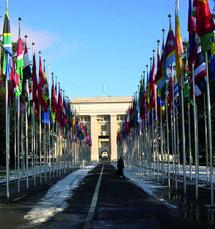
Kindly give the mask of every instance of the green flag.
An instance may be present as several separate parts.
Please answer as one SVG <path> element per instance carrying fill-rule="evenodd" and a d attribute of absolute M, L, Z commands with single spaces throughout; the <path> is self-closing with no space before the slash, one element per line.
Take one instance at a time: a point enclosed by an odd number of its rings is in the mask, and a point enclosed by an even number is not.
<path fill-rule="evenodd" d="M 22 41 L 20 37 L 18 40 L 18 43 L 17 55 L 16 70 L 16 83 L 17 81 L 16 90 L 16 96 L 20 96 L 22 93 L 22 89 L 23 73 L 23 69 L 24 65 L 23 56 Z"/>

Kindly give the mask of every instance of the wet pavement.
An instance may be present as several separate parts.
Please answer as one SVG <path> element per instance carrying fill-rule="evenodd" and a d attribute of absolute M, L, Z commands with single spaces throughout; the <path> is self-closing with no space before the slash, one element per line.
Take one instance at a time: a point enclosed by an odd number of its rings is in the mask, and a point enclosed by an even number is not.
<path fill-rule="evenodd" d="M 205 206 L 210 197 L 208 189 L 200 189 L 200 197 L 198 202 L 193 197 L 193 191 L 194 187 L 192 185 L 188 186 L 188 195 L 186 199 L 182 193 L 183 184 L 178 182 L 178 193 L 174 190 L 174 180 L 170 191 L 164 182 L 163 189 L 158 189 L 157 194 L 160 198 L 155 198 L 149 195 L 131 181 L 126 178 L 122 178 L 116 175 L 115 169 L 111 164 L 105 163 L 97 166 L 90 172 L 73 192 L 72 197 L 67 201 L 70 206 L 53 217 L 45 223 L 36 226 L 31 224 L 26 220 L 24 220 L 24 215 L 37 203 L 38 199 L 44 196 L 51 184 L 25 194 L 22 199 L 7 201 L 1 201 L 0 206 L 0 229 L 9 228 L 76 228 L 85 229 L 90 228 L 94 229 L 105 228 L 126 228 L 144 228 L 148 229 L 159 228 L 215 228 L 213 219 L 214 215 L 214 211 Z M 95 190 L 100 176 L 102 167 L 103 167 L 103 172 L 98 192 L 98 197 L 96 206 L 93 215 L 88 224 L 85 223 L 88 216 L 90 207 L 95 194 Z M 161 201 L 163 199 L 179 207 L 176 208 L 169 207 Z"/>

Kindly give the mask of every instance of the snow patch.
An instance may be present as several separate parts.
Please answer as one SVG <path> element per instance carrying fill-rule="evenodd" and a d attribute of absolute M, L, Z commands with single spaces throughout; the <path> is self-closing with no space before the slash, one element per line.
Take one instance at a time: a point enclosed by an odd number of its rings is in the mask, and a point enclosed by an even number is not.
<path fill-rule="evenodd" d="M 24 219 L 31 221 L 31 224 L 39 224 L 45 222 L 52 217 L 61 212 L 66 208 L 68 207 L 67 200 L 72 197 L 72 193 L 71 191 L 78 187 L 80 182 L 82 181 L 89 171 L 93 169 L 95 165 L 91 166 L 87 166 L 81 169 L 77 170 L 72 173 L 68 175 L 63 179 L 55 184 L 52 188 L 49 189 L 47 193 L 38 203 L 33 209 L 24 216 Z"/>
<path fill-rule="evenodd" d="M 164 204 L 169 208 L 177 208 L 177 206 L 172 204 L 171 204 L 165 200 L 158 197 L 157 192 L 156 194 L 156 189 L 160 189 L 165 187 L 166 186 L 155 185 L 157 184 L 153 181 L 149 181 L 145 180 L 142 176 L 141 168 L 133 167 L 129 167 L 125 169 L 125 176 L 128 178 L 135 184 L 141 188 L 148 194 L 152 196 L 163 203 Z"/>

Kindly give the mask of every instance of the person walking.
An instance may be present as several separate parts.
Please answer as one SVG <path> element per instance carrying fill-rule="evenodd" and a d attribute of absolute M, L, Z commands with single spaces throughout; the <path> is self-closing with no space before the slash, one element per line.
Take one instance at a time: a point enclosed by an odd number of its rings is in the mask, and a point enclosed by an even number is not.
<path fill-rule="evenodd" d="M 122 158 L 123 157 L 120 157 L 117 163 L 117 175 L 121 176 L 122 178 L 124 175 L 124 162 Z"/>

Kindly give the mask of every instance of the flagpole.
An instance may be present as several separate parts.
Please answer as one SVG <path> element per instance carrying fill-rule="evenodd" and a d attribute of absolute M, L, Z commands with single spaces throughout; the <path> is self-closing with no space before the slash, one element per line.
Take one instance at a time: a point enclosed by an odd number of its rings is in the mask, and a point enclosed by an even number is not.
<path fill-rule="evenodd" d="M 32 120 L 32 146 L 33 162 L 33 171 L 34 171 L 33 175 L 34 187 L 36 187 L 36 163 L 35 165 L 36 159 L 36 154 L 35 156 L 36 146 L 35 131 L 36 131 L 35 124 L 35 117 L 34 113 L 35 109 L 35 103 L 33 100 L 33 105 Z"/>
<path fill-rule="evenodd" d="M 175 116 L 176 116 L 175 112 L 174 95 L 174 89 L 175 79 L 173 71 L 173 67 L 171 65 L 171 69 L 172 85 L 172 93 L 173 91 L 172 96 L 172 118 L 173 134 L 173 142 L 172 140 L 173 144 L 173 148 L 171 149 L 173 149 L 175 160 L 174 158 L 175 164 L 175 185 L 176 191 L 178 187 L 177 180 L 177 160 L 176 143 L 176 120 Z"/>
<path fill-rule="evenodd" d="M 51 118 L 51 104 L 49 103 L 49 112 L 50 112 L 49 116 L 48 131 L 48 135 L 47 133 L 48 137 L 48 159 L 49 175 L 49 180 L 51 180 L 51 164 L 50 151 L 50 147 L 51 149 L 50 144 L 51 144 L 50 140 L 51 134 L 50 135 L 51 128 L 50 130 Z M 50 94 L 51 78 L 51 72 L 50 65 L 48 65 L 48 72 L 49 84 L 48 82 L 49 90 L 49 100 L 50 102 L 50 96 L 51 92 Z"/>
<path fill-rule="evenodd" d="M 191 124 L 190 115 L 190 102 L 188 102 L 188 133 L 189 149 L 189 164 L 190 176 L 190 180 L 192 180 L 192 160 L 193 162 L 192 158 L 192 154 L 191 143 L 191 126 L 190 122 Z"/>
<path fill-rule="evenodd" d="M 26 100 L 25 102 L 25 129 L 26 145 L 26 187 L 28 191 L 29 187 L 29 175 L 28 171 L 29 173 L 28 168 L 28 104 Z M 26 80 L 26 87 L 27 97 L 29 96 L 28 89 L 28 80 Z"/>
<path fill-rule="evenodd" d="M 16 175 L 15 175 L 17 179 L 17 139 L 16 139 L 17 137 L 16 132 L 17 126 L 17 122 L 16 118 L 17 120 L 16 113 L 16 102 L 15 100 L 15 104 L 14 107 L 15 105 L 14 114 L 14 157 L 15 169 Z"/>
<path fill-rule="evenodd" d="M 34 83 L 32 78 L 32 100 L 33 106 L 32 110 L 33 108 L 32 115 L 32 147 L 33 163 L 33 179 L 34 187 L 36 187 L 36 169 L 35 171 L 36 166 L 35 161 L 36 163 L 36 154 L 35 156 L 36 150 L 36 138 L 35 133 L 36 133 L 35 116 L 35 103 L 34 99 L 35 101 L 34 94 L 34 85 L 33 85 Z M 35 52 L 34 47 L 35 43 L 33 41 L 32 46 L 32 56 L 34 56 Z"/>
<path fill-rule="evenodd" d="M 168 115 L 169 117 L 168 112 L 168 106 L 167 102 L 168 104 L 167 97 L 167 84 L 166 87 L 166 105 L 165 103 L 166 107 L 166 128 L 167 144 L 167 162 L 168 166 L 167 164 L 168 170 L 167 168 L 168 178 L 168 185 L 169 189 L 171 185 L 170 178 L 170 159 L 169 144 L 169 122 L 168 120 L 169 118 Z"/>
<path fill-rule="evenodd" d="M 23 119 L 24 117 L 22 116 L 24 116 L 22 112 L 23 112 L 23 106 L 24 106 L 22 102 L 20 102 L 20 107 L 22 104 L 22 110 L 19 111 L 21 111 L 20 113 L 21 121 L 20 119 L 21 123 L 21 127 L 20 125 L 21 131 L 21 140 L 20 138 L 21 142 L 21 167 L 22 171 L 24 169 L 25 171 L 25 160 L 24 153 L 25 155 L 24 151 L 24 147 L 23 138 L 24 140 L 23 127 L 24 125 L 23 124 L 24 120 Z"/>
<path fill-rule="evenodd" d="M 198 138 L 197 140 L 198 135 L 197 128 L 198 128 L 197 123 L 197 107 L 195 96 L 195 83 L 194 70 L 194 66 L 192 63 L 192 80 L 193 96 L 193 107 L 194 123 L 194 134 L 195 150 L 195 197 L 197 201 L 199 196 L 198 193 L 198 184 L 199 180 L 198 175 L 199 175 L 198 166 L 198 160 L 199 156 L 198 151 Z"/>
<path fill-rule="evenodd" d="M 163 149 L 163 130 L 162 115 L 162 106 L 160 109 L 160 143 L 161 159 L 161 163 L 162 179 L 162 183 L 164 183 L 164 164 Z"/>
<path fill-rule="evenodd" d="M 206 162 L 206 171 L 207 179 L 209 182 L 209 178 L 208 163 L 208 130 L 207 123 L 208 125 L 207 120 L 207 113 L 206 108 L 207 110 L 206 105 L 206 97 L 204 93 L 203 97 L 204 95 L 204 116 L 205 132 L 205 146 Z"/>
<path fill-rule="evenodd" d="M 156 87 L 154 88 L 155 96 L 155 150 L 156 156 L 155 154 L 156 164 L 157 176 L 157 180 L 159 180 L 159 164 L 158 149 L 158 124 L 157 109 L 157 88 L 154 82 L 153 83 L 153 87 Z M 155 55 L 155 50 L 153 50 L 153 60 Z M 152 79 L 153 81 L 156 79 Z"/>
<path fill-rule="evenodd" d="M 10 196 L 9 178 L 10 173 L 9 169 L 10 161 L 9 142 L 10 140 L 9 136 L 9 132 L 10 130 L 8 129 L 9 119 L 9 109 L 11 109 L 7 106 L 9 105 L 8 102 L 8 80 L 6 77 L 5 94 L 5 125 L 6 131 L 5 135 L 6 147 L 6 186 L 7 198 L 11 197 Z M 6 10 L 8 10 L 8 0 L 6 0 Z"/>
<path fill-rule="evenodd" d="M 208 146 L 210 162 L 210 180 L 211 198 L 211 205 L 214 206 L 214 192 L 213 175 L 213 159 L 212 142 L 212 135 L 211 118 L 211 107 L 210 90 L 209 81 L 208 64 L 208 55 L 206 51 L 205 55 L 206 61 L 206 75 L 207 93 L 207 103 L 208 121 Z"/>
<path fill-rule="evenodd" d="M 52 137 L 52 156 L 53 160 L 52 162 L 54 167 L 53 174 L 54 172 L 53 177 L 56 173 L 55 172 L 57 164 L 57 127 L 56 116 L 54 121 L 53 119 L 52 134 L 53 132 Z M 57 77 L 56 75 L 56 80 L 54 84 L 55 86 L 57 83 Z M 57 86 L 56 88 L 56 91 L 55 92 L 57 96 Z M 55 73 L 52 73 L 52 78 L 54 74 Z M 56 149 L 55 147 L 56 144 Z"/>
<path fill-rule="evenodd" d="M 6 182 L 7 198 L 11 197 L 10 196 L 9 183 L 9 167 L 10 161 L 9 144 L 9 127 L 8 129 L 9 121 L 9 109 L 8 105 L 9 107 L 8 100 L 8 79 L 6 79 L 6 87 L 5 104 L 5 123 L 6 127 L 5 125 L 6 131 Z"/>
<path fill-rule="evenodd" d="M 18 181 L 18 193 L 20 193 L 20 97 L 16 97 L 15 96 L 15 100 L 17 98 L 17 165 Z"/>
<path fill-rule="evenodd" d="M 185 140 L 185 126 L 184 109 L 184 94 L 183 90 L 184 82 L 183 72 L 181 75 L 181 115 L 182 131 L 182 144 L 183 160 L 183 172 L 184 190 L 184 194 L 185 196 L 187 192 L 186 183 L 186 157 Z"/>

